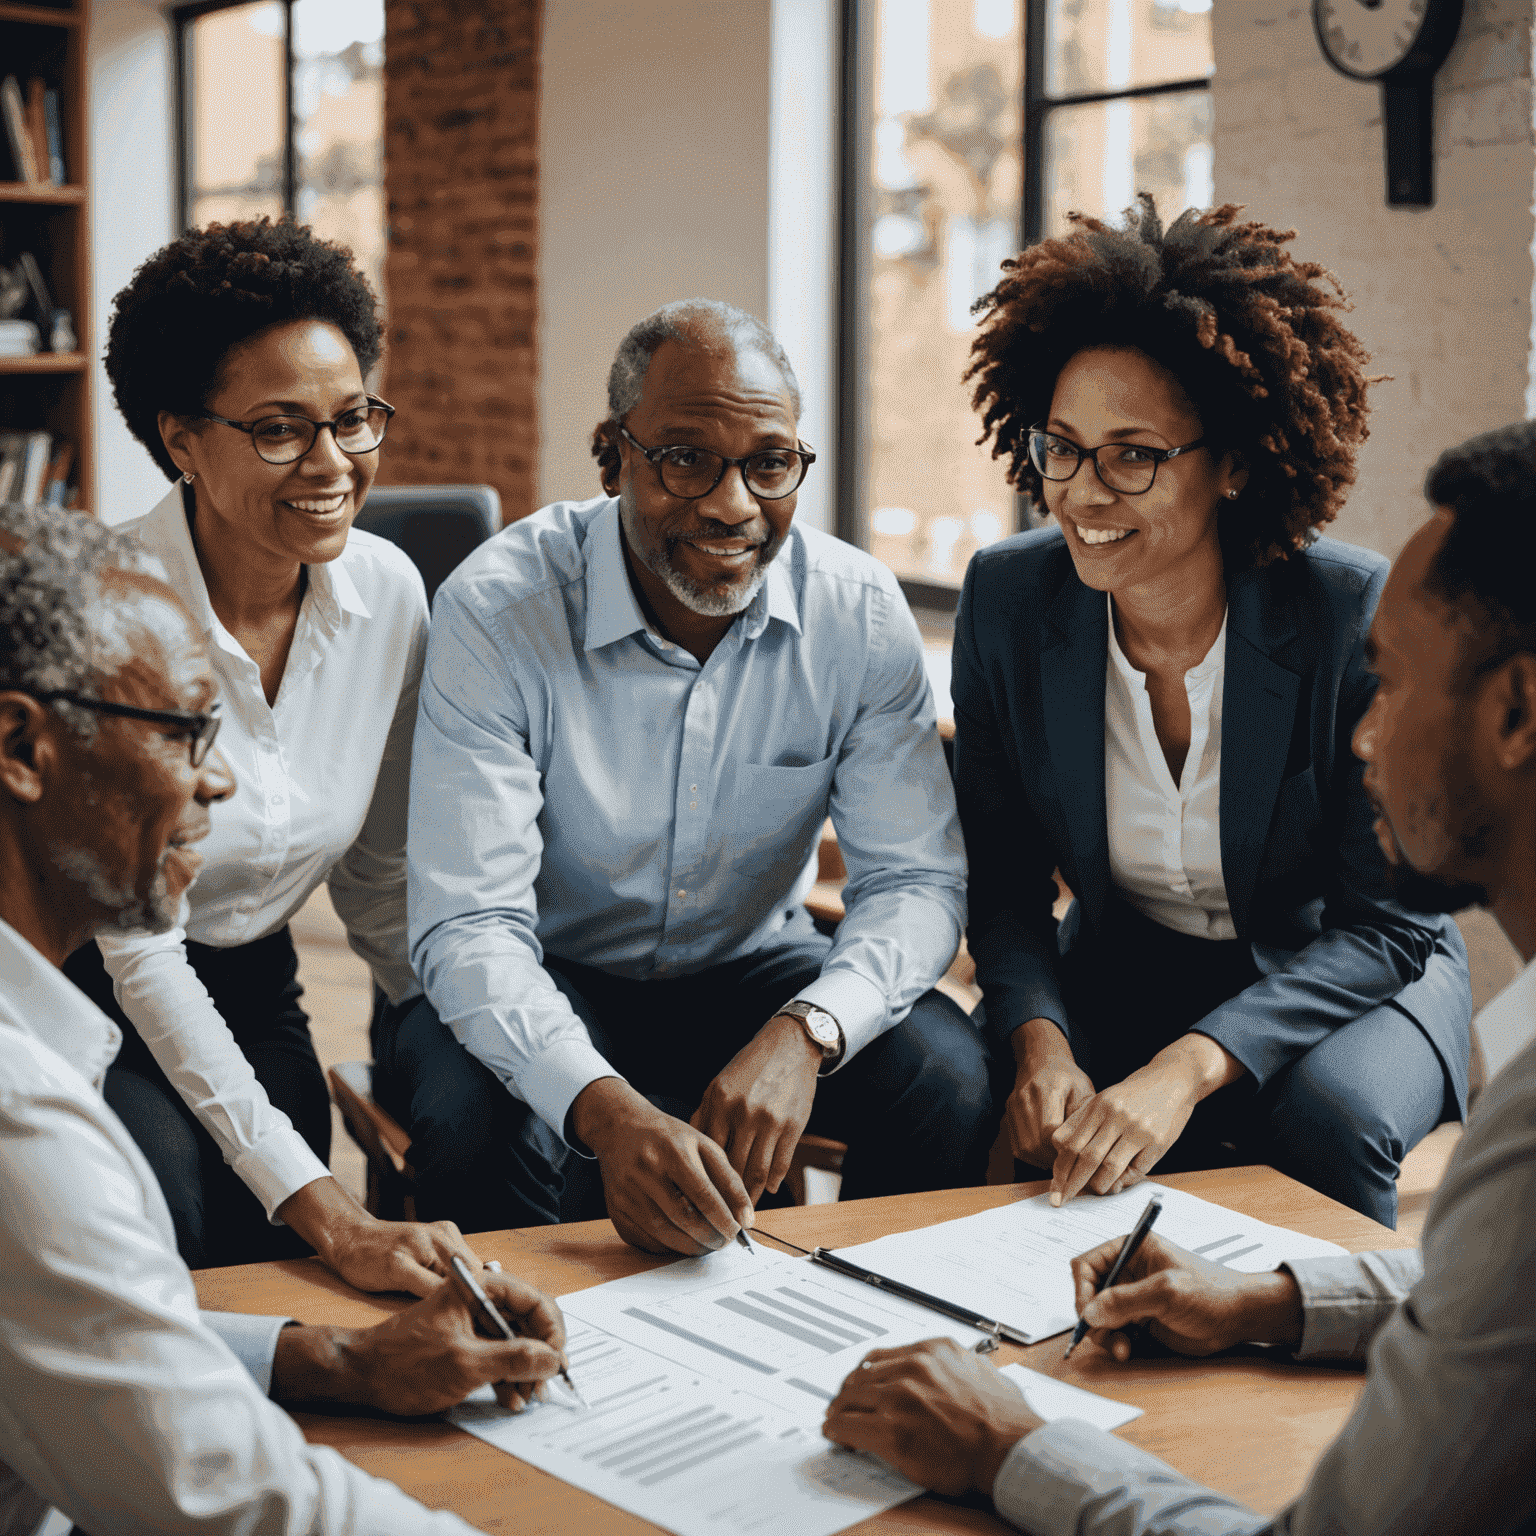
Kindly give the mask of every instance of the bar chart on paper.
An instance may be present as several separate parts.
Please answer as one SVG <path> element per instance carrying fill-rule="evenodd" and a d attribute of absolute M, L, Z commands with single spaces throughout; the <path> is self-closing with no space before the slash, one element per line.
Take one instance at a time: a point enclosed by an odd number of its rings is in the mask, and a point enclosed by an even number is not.
<path fill-rule="evenodd" d="M 977 1331 L 819 1268 L 759 1249 L 756 1258 L 717 1256 L 708 1261 L 680 1264 L 562 1298 L 567 1313 L 711 1376 L 727 1374 L 812 1425 L 818 1424 L 841 1382 L 871 1348 L 892 1346 L 944 1334 L 967 1346 L 979 1337 Z"/>
<path fill-rule="evenodd" d="M 514 1416 L 483 1396 L 454 1411 L 453 1422 L 495 1446 L 683 1536 L 739 1536 L 776 1526 L 809 1536 L 824 1536 L 911 1497 L 919 1490 L 880 1464 L 833 1450 L 814 1428 L 763 1398 L 697 1373 L 594 1327 L 573 1325 L 566 1354 L 589 1405 L 583 1410 L 556 1394 Z"/>

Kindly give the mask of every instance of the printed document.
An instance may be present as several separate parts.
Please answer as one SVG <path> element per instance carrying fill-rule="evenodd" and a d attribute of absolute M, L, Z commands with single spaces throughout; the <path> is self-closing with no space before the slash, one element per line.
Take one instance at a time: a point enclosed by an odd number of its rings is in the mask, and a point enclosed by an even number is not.
<path fill-rule="evenodd" d="M 450 1415 L 461 1428 L 566 1481 L 682 1536 L 726 1536 L 767 1531 L 826 1536 L 911 1498 L 923 1491 L 878 1461 L 833 1447 L 820 1433 L 826 1406 L 868 1350 L 944 1335 L 969 1348 L 982 1336 L 977 1331 L 760 1245 L 752 1255 L 731 1244 L 725 1250 L 563 1296 L 571 1374 L 590 1406 L 582 1411 L 559 1387 L 518 1415 L 499 1408 L 486 1389 Z"/>
<path fill-rule="evenodd" d="M 1020 1330 L 1032 1343 L 1073 1327 L 1077 1320 L 1069 1261 L 1077 1255 L 1131 1231 L 1153 1193 L 1162 1195 L 1163 1209 L 1154 1233 L 1194 1253 L 1242 1272 L 1271 1271 L 1283 1260 L 1345 1253 L 1338 1245 L 1269 1225 L 1168 1186 L 1146 1181 L 1111 1197 L 1081 1196 L 1056 1209 L 1045 1194 L 966 1217 L 835 1251 L 861 1266 Z"/>

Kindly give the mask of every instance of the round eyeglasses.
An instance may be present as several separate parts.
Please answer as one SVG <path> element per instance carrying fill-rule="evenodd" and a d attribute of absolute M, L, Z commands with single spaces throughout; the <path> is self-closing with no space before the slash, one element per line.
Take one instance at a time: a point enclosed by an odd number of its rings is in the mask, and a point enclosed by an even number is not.
<path fill-rule="evenodd" d="M 1204 437 L 1183 446 L 1165 450 L 1134 443 L 1105 444 L 1090 450 L 1082 449 L 1063 437 L 1036 427 L 1028 435 L 1028 450 L 1031 463 L 1046 481 L 1061 482 L 1071 480 L 1085 459 L 1091 460 L 1102 484 L 1119 494 L 1140 495 L 1151 489 L 1160 464 L 1206 445 Z"/>
<path fill-rule="evenodd" d="M 215 700 L 202 712 L 163 711 L 142 708 L 97 699 L 68 690 L 53 690 L 32 695 L 40 702 L 47 703 L 62 700 L 84 709 L 113 716 L 178 727 L 188 743 L 192 768 L 202 767 L 217 736 L 221 722 L 219 701 Z"/>
<path fill-rule="evenodd" d="M 272 415 L 249 421 L 232 420 L 207 412 L 201 413 L 201 418 L 248 433 L 259 456 L 270 464 L 296 463 L 311 451 L 322 428 L 330 428 L 339 450 L 349 455 L 359 455 L 376 450 L 383 441 L 395 408 L 370 395 L 366 404 L 349 409 L 333 420 L 316 422 L 304 416 Z"/>
<path fill-rule="evenodd" d="M 706 449 L 683 445 L 646 448 L 622 425 L 618 431 L 658 472 L 664 489 L 677 499 L 692 500 L 709 495 L 720 483 L 729 468 L 739 467 L 746 487 L 753 496 L 763 500 L 780 500 L 795 492 L 818 455 L 802 446 L 792 450 L 777 448 L 762 450 L 740 458 L 730 458 Z"/>

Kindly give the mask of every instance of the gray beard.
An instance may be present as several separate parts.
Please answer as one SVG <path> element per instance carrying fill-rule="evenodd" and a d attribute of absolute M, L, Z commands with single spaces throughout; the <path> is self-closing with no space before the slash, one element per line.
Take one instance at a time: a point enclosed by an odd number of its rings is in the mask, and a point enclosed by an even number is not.
<path fill-rule="evenodd" d="M 766 577 L 767 564 L 760 563 L 746 584 L 733 584 L 723 589 L 705 587 L 681 573 L 664 553 L 652 568 L 675 598 L 692 611 L 702 616 L 715 617 L 733 616 L 742 612 L 751 604 Z"/>
<path fill-rule="evenodd" d="M 180 902 L 173 901 L 167 889 L 163 864 L 156 874 L 146 897 L 141 900 L 128 885 L 113 883 L 96 854 L 82 848 L 53 846 L 50 853 L 57 867 L 69 880 L 82 887 L 93 902 L 110 913 L 109 927 L 124 931 L 152 933 L 163 933 L 176 926 Z"/>

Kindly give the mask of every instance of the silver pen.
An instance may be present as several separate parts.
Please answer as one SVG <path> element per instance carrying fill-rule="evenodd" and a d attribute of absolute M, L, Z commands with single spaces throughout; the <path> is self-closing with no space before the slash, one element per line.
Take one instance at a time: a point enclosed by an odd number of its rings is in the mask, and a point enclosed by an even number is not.
<path fill-rule="evenodd" d="M 494 1305 L 469 1268 L 458 1254 L 451 1254 L 450 1263 L 455 1274 L 470 1294 L 486 1325 L 508 1342 L 514 1342 L 519 1336 Z M 558 1373 L 581 1407 L 586 1408 L 588 1404 L 573 1382 L 563 1361 Z"/>

